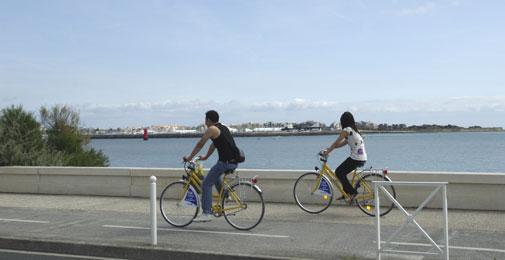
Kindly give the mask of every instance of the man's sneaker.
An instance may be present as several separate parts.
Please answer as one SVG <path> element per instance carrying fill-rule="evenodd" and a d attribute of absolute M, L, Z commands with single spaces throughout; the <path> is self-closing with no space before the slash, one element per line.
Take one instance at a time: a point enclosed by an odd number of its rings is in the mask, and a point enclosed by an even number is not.
<path fill-rule="evenodd" d="M 202 214 L 198 216 L 194 219 L 193 218 L 193 222 L 208 222 L 212 220 L 213 216 L 210 214 L 202 213 L 204 214 Z"/>

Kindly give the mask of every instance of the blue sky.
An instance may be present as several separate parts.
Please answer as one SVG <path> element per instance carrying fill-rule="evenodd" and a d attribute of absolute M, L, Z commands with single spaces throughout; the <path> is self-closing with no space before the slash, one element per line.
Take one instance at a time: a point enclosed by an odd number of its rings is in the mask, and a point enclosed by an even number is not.
<path fill-rule="evenodd" d="M 199 124 L 207 109 L 217 109 L 226 123 L 256 121 L 300 121 L 312 119 L 329 123 L 338 119 L 341 112 L 350 109 L 358 120 L 413 124 L 428 123 L 494 126 L 505 126 L 505 1 L 440 0 L 436 1 L 365 1 L 125 1 L 42 1 L 2 0 L 0 6 L 0 107 L 21 103 L 27 110 L 36 111 L 42 105 L 67 104 L 79 109 L 84 126 L 97 127 L 142 126 L 156 124 Z"/>

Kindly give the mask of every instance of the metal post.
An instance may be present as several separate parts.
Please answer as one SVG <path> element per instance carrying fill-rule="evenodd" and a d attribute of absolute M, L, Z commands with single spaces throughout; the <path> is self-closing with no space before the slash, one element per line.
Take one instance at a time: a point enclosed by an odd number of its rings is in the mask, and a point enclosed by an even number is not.
<path fill-rule="evenodd" d="M 156 182 L 157 178 L 155 176 L 151 176 L 150 179 L 150 205 L 151 225 L 151 243 L 154 247 L 155 246 L 157 245 L 157 217 L 156 210 L 157 212 L 156 201 Z"/>
<path fill-rule="evenodd" d="M 381 243 L 380 232 L 381 234 L 380 227 L 380 208 L 379 191 L 379 187 L 378 183 L 374 183 L 374 190 L 376 215 L 377 235 L 377 260 L 381 260 Z"/>
<path fill-rule="evenodd" d="M 447 195 L 447 188 L 445 184 L 442 191 L 443 193 L 442 200 L 443 198 L 443 207 L 444 223 L 445 227 L 444 231 L 445 245 L 445 259 L 448 260 L 449 260 L 449 244 L 448 225 L 448 214 Z"/>

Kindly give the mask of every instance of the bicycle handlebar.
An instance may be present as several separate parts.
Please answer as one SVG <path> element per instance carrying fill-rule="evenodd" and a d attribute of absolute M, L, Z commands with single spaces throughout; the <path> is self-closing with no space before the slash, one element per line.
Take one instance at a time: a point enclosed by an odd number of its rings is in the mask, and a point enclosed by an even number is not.
<path fill-rule="evenodd" d="M 324 151 L 319 151 L 317 155 L 319 156 L 319 160 L 325 162 L 326 162 L 329 156 L 327 153 L 326 155 L 322 152 Z"/>
<path fill-rule="evenodd" d="M 200 161 L 200 156 L 195 156 L 192 160 L 186 161 L 184 161 L 184 168 L 189 174 L 189 170 L 194 170 L 196 168 L 196 164 Z"/>

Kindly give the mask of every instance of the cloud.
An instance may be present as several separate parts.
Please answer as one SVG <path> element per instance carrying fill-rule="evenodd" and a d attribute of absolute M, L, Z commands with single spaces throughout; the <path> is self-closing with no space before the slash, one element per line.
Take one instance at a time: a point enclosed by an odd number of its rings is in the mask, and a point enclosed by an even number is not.
<path fill-rule="evenodd" d="M 505 96 L 498 96 L 496 97 L 458 97 L 433 99 L 413 100 L 385 100 L 374 102 L 373 106 L 365 107 L 359 110 L 374 112 L 450 112 L 475 112 L 484 111 L 505 112 Z"/>
<path fill-rule="evenodd" d="M 16 101 L 17 100 L 19 99 L 15 97 L 3 97 L 1 98 L 0 99 L 0 103 L 12 103 Z"/>
<path fill-rule="evenodd" d="M 454 6 L 458 6 L 461 5 L 461 1 L 459 0 L 448 0 L 449 3 Z"/>
<path fill-rule="evenodd" d="M 418 122 L 420 118 L 431 118 L 436 121 L 452 120 L 466 124 L 473 124 L 476 118 L 484 117 L 489 118 L 489 122 L 483 122 L 488 125 L 505 125 L 505 122 L 490 121 L 497 115 L 503 115 L 505 111 L 505 96 L 497 96 L 495 97 L 460 97 L 429 99 L 364 100 L 360 102 L 344 102 L 309 100 L 301 98 L 289 100 L 247 103 L 234 100 L 226 102 L 219 102 L 197 99 L 169 100 L 164 102 L 144 103 L 133 103 L 109 105 L 89 104 L 79 106 L 82 122 L 91 127 L 107 127 L 146 126 L 160 124 L 178 124 L 195 125 L 203 123 L 204 112 L 211 109 L 218 110 L 226 123 L 261 122 L 269 121 L 290 122 L 299 122 L 305 120 L 318 120 L 324 122 L 334 122 L 342 111 L 350 111 L 360 115 L 368 120 L 377 121 L 393 118 L 407 123 Z"/>
<path fill-rule="evenodd" d="M 302 99 L 296 99 L 288 101 L 277 101 L 257 103 L 252 104 L 251 107 L 256 109 L 269 111 L 274 110 L 293 110 L 316 109 L 323 109 L 340 110 L 348 108 L 352 110 L 371 112 L 462 112 L 467 112 L 487 110 L 501 112 L 505 112 L 505 96 L 502 97 L 499 96 L 495 97 L 459 97 L 415 100 L 417 99 L 375 100 L 359 102 L 351 102 L 317 101 Z"/>
<path fill-rule="evenodd" d="M 330 109 L 336 107 L 338 103 L 334 102 L 322 101 L 313 101 L 300 98 L 295 99 L 290 101 L 280 101 L 262 102 L 254 103 L 249 107 L 258 110 L 289 110 L 310 109 Z"/>
<path fill-rule="evenodd" d="M 427 2 L 413 8 L 406 8 L 399 10 L 401 11 L 396 12 L 396 15 L 401 16 L 408 16 L 423 15 L 428 13 L 434 10 L 437 6 L 435 3 L 431 2 Z"/>

